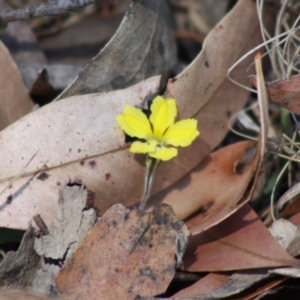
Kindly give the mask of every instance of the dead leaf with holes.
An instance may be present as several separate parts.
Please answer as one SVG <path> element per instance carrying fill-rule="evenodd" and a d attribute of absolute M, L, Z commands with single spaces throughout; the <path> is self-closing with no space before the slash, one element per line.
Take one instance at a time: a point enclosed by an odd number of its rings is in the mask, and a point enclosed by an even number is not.
<path fill-rule="evenodd" d="M 56 286 L 63 296 L 69 297 L 75 300 L 80 299 L 137 299 L 138 295 L 143 296 L 154 296 L 165 292 L 175 273 L 176 268 L 186 248 L 187 237 L 189 233 L 185 224 L 176 217 L 171 206 L 164 204 L 150 213 L 146 213 L 136 210 L 131 211 L 119 203 L 109 209 L 93 228 L 72 256 L 66 263 L 56 278 Z"/>

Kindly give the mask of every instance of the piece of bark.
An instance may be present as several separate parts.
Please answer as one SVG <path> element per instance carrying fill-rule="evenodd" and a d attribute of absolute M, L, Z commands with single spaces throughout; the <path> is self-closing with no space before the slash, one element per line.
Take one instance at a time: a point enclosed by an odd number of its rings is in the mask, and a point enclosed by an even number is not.
<path fill-rule="evenodd" d="M 88 191 L 81 186 L 66 186 L 60 191 L 59 204 L 59 209 L 57 215 L 49 229 L 49 234 L 35 239 L 35 250 L 42 258 L 40 269 L 36 272 L 32 285 L 32 291 L 40 293 L 49 296 L 56 296 L 59 294 L 55 289 L 54 278 L 58 273 L 62 265 L 67 258 L 70 257 L 78 245 L 85 237 L 88 232 L 96 222 L 96 213 L 94 209 L 86 209 L 87 203 Z"/>
<path fill-rule="evenodd" d="M 25 20 L 45 16 L 64 16 L 69 13 L 77 10 L 92 3 L 108 1 L 108 0 L 57 0 L 53 1 L 47 1 L 43 3 L 36 5 L 32 5 L 27 7 L 14 10 L 10 10 L 4 11 L 0 13 L 0 22 L 5 23 L 14 21 L 19 20 Z"/>
<path fill-rule="evenodd" d="M 15 252 L 8 252 L 4 259 L 0 264 L 0 288 L 27 288 L 30 284 L 32 280 L 40 262 L 40 258 L 34 250 L 34 238 L 35 232 L 34 228 L 30 225 L 25 234 L 20 245 L 19 249 Z M 2 299 L 1 296 L 0 294 L 0 299 Z"/>

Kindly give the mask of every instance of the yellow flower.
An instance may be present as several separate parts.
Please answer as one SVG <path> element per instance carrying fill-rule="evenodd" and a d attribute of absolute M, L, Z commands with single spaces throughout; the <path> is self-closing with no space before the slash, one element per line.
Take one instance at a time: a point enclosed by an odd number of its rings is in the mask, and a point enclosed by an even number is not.
<path fill-rule="evenodd" d="M 153 101 L 151 107 L 151 114 L 148 120 L 147 117 L 140 109 L 126 105 L 123 113 L 117 117 L 118 124 L 127 135 L 144 140 L 145 141 L 134 141 L 131 146 L 130 151 L 134 153 L 148 153 L 149 156 L 159 160 L 167 161 L 176 156 L 178 152 L 176 148 L 172 147 L 168 147 L 169 145 L 177 147 L 179 146 L 184 147 L 189 146 L 200 133 L 197 129 L 197 120 L 193 119 L 187 119 L 174 123 L 177 113 L 177 109 L 175 99 L 169 99 L 167 100 L 160 96 L 157 96 Z"/>

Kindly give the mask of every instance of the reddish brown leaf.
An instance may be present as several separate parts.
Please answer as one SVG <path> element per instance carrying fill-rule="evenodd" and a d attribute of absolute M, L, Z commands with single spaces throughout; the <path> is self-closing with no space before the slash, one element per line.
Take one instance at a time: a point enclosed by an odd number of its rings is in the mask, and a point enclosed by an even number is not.
<path fill-rule="evenodd" d="M 219 224 L 205 232 L 191 236 L 184 258 L 184 264 L 183 269 L 190 271 L 217 271 L 236 270 L 295 265 L 299 264 L 298 260 L 294 259 L 290 256 L 286 252 L 273 237 L 254 212 L 247 204 L 239 210 L 233 215 Z"/>
<path fill-rule="evenodd" d="M 153 296 L 164 292 L 167 288 L 175 273 L 176 263 L 176 254 L 180 258 L 185 249 L 184 244 L 187 238 L 188 232 L 186 225 L 176 218 L 172 208 L 168 205 L 162 205 L 152 212 L 148 214 L 135 210 L 131 211 L 119 203 L 109 209 L 91 231 L 62 269 L 56 278 L 57 287 L 64 295 L 74 299 L 123 299 L 136 299 L 136 295 L 147 296 Z"/>
<path fill-rule="evenodd" d="M 269 98 L 274 102 L 284 107 L 290 111 L 296 114 L 300 114 L 300 75 L 292 76 L 291 80 L 287 81 L 281 79 L 274 81 L 266 83 L 266 86 L 268 93 Z M 256 78 L 257 77 L 253 75 L 249 77 L 250 82 L 256 87 L 257 85 Z"/>
<path fill-rule="evenodd" d="M 228 146 L 209 155 L 202 163 L 175 185 L 171 187 L 164 201 L 170 204 L 176 208 L 176 213 L 179 218 L 184 219 L 188 217 L 195 212 L 194 217 L 189 219 L 188 224 L 194 234 L 203 231 L 220 222 L 234 212 L 242 205 L 248 201 L 252 191 L 257 174 L 259 161 L 255 142 L 251 141 L 247 141 Z M 165 198 L 165 191 L 163 192 L 156 199 Z"/>

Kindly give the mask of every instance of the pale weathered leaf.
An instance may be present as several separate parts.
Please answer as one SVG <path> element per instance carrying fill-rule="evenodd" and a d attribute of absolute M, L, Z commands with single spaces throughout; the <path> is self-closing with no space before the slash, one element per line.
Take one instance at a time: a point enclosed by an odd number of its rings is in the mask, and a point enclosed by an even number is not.
<path fill-rule="evenodd" d="M 58 190 L 69 183 L 81 182 L 90 190 L 95 193 L 95 206 L 100 208 L 100 214 L 115 203 L 124 202 L 129 205 L 139 201 L 143 188 L 143 156 L 139 156 L 138 160 L 134 159 L 134 155 L 129 153 L 128 146 L 124 142 L 124 136 L 116 121 L 116 116 L 122 113 L 125 104 L 134 105 L 141 105 L 146 97 L 158 92 L 160 80 L 158 76 L 124 90 L 103 94 L 94 94 L 66 99 L 52 103 L 28 115 L 12 125 L 1 133 L 0 156 L 3 163 L 0 173 L 0 190 L 4 189 L 15 176 L 30 162 L 25 170 L 25 174 L 15 182 L 0 198 L 0 227 L 26 228 L 33 215 L 39 213 L 47 224 L 51 224 L 58 207 Z"/>

